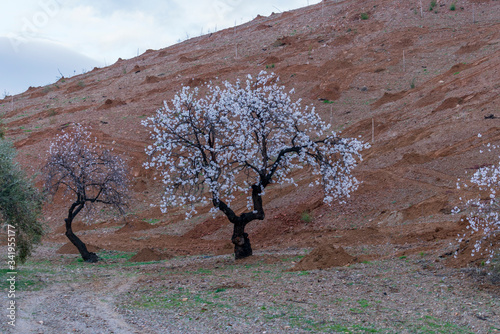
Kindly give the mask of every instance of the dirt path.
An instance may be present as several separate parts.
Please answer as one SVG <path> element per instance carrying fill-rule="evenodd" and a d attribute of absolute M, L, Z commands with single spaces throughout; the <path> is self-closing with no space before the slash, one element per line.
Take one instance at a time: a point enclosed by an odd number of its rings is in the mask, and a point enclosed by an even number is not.
<path fill-rule="evenodd" d="M 294 272 L 289 271 L 308 251 L 259 252 L 249 259 L 235 262 L 230 255 L 214 256 L 182 256 L 163 261 L 134 263 L 125 262 L 133 254 L 111 253 L 115 260 L 95 264 L 77 262 L 77 256 L 54 257 L 47 261 L 45 257 L 35 257 L 31 263 L 21 268 L 20 282 L 34 281 L 28 289 L 20 289 L 18 296 L 19 314 L 16 330 L 7 330 L 3 322 L 0 329 L 2 333 L 44 334 L 75 333 L 94 334 L 125 333 L 277 333 L 370 333 L 500 333 L 500 292 L 488 277 L 476 272 L 447 268 L 432 255 L 423 254 L 359 263 L 346 267 Z"/>
<path fill-rule="evenodd" d="M 92 334 L 103 333 L 144 333 L 142 330 L 126 322 L 122 316 L 114 310 L 115 296 L 126 293 L 138 278 L 124 278 L 118 271 L 113 270 L 100 277 L 96 277 L 98 281 L 87 280 L 81 283 L 60 282 L 52 284 L 47 288 L 40 291 L 27 292 L 23 293 L 19 301 L 20 309 L 19 318 L 15 333 L 67 333 L 71 332 Z M 90 273 L 82 274 L 89 277 Z"/>

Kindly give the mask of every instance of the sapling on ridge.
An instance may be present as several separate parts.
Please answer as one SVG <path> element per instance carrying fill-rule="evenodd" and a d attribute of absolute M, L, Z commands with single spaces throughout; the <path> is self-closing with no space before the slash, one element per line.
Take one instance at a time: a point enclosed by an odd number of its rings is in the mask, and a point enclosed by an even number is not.
<path fill-rule="evenodd" d="M 325 193 L 324 201 L 328 203 L 346 196 L 358 187 L 359 181 L 350 173 L 361 158 L 361 151 L 370 145 L 353 138 L 342 138 L 329 127 L 311 107 L 301 107 L 300 100 L 292 101 L 285 87 L 278 85 L 279 78 L 263 71 L 254 79 L 249 74 L 245 82 L 238 81 L 234 84 L 226 81 L 222 86 L 207 84 L 202 97 L 198 88 L 183 87 L 170 103 L 165 102 L 163 107 L 142 123 L 149 128 L 154 143 L 146 148 L 146 152 L 152 158 L 144 166 L 159 170 L 165 189 L 161 205 L 163 212 L 167 212 L 168 207 L 185 206 L 187 218 L 196 213 L 196 205 L 205 205 L 211 202 L 213 212 L 220 210 L 233 225 L 232 242 L 235 246 L 235 259 L 243 258 L 253 254 L 245 227 L 250 221 L 265 219 L 262 200 L 266 187 L 272 184 L 295 184 L 291 171 L 310 166 L 312 173 L 318 176 L 313 185 L 322 185 Z M 236 196 L 247 196 L 247 211 L 238 215 L 231 206 Z"/>
<path fill-rule="evenodd" d="M 103 148 L 91 134 L 89 130 L 78 124 L 75 127 L 57 136 L 55 140 L 50 147 L 48 161 L 44 168 L 45 182 L 45 187 L 50 194 L 55 194 L 61 189 L 69 200 L 71 204 L 65 219 L 66 235 L 71 242 L 77 247 L 84 261 L 89 262 L 98 262 L 98 257 L 94 252 L 89 252 L 85 244 L 73 233 L 72 224 L 75 217 L 85 208 L 88 215 L 95 212 L 96 207 L 110 207 L 123 214 L 126 207 L 128 190 L 127 169 L 124 161 L 110 150 Z"/>

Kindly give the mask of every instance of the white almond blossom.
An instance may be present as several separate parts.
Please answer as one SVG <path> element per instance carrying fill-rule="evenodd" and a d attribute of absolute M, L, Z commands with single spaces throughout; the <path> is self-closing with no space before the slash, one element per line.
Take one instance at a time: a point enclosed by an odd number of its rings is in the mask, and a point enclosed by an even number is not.
<path fill-rule="evenodd" d="M 85 208 L 88 214 L 95 212 L 96 206 L 114 208 L 122 214 L 127 205 L 128 191 L 127 168 L 124 161 L 110 150 L 103 148 L 91 134 L 89 130 L 76 123 L 75 126 L 57 136 L 50 146 L 48 159 L 43 171 L 45 178 L 45 189 L 50 194 L 56 194 L 62 187 L 63 193 L 70 203 L 67 217 L 64 219 L 66 228 L 66 236 L 79 250 L 84 260 L 90 262 L 97 262 L 98 258 L 96 254 L 88 251 L 85 244 L 72 232 L 72 221 Z"/>
<path fill-rule="evenodd" d="M 458 236 L 458 241 L 460 242 L 475 235 L 480 235 L 473 245 L 472 256 L 479 253 L 484 254 L 488 257 L 486 263 L 490 263 L 491 259 L 500 249 L 498 242 L 498 236 L 500 233 L 500 204 L 495 195 L 500 188 L 500 165 L 492 165 L 479 168 L 473 175 L 470 180 L 471 185 L 480 191 L 489 194 L 487 198 L 484 197 L 471 199 L 465 202 L 465 210 L 468 211 L 466 219 L 468 223 L 466 232 Z M 489 151 L 497 147 L 489 144 L 487 146 Z M 458 213 L 463 210 L 455 208 L 453 212 Z M 457 182 L 457 188 L 460 189 L 460 186 Z M 467 187 L 466 182 L 463 187 Z"/>
<path fill-rule="evenodd" d="M 359 181 L 350 173 L 361 158 L 361 151 L 370 145 L 353 138 L 341 138 L 319 116 L 311 106 L 301 107 L 300 100 L 292 101 L 290 96 L 294 91 L 287 92 L 283 86 L 278 85 L 279 79 L 275 75 L 262 72 L 254 79 L 249 74 L 244 82 L 238 81 L 234 84 L 226 81 L 221 87 L 211 84 L 201 88 L 182 87 L 170 103 L 166 102 L 154 115 L 142 123 L 150 129 L 154 143 L 146 148 L 151 160 L 144 166 L 159 170 L 165 187 L 161 208 L 165 213 L 168 207 L 187 206 L 187 218 L 195 213 L 195 204 L 206 204 L 212 201 L 215 210 L 222 210 L 235 225 L 235 218 L 244 218 L 245 224 L 252 219 L 263 219 L 264 215 L 260 201 L 266 187 L 271 183 L 282 184 L 288 183 L 296 184 L 291 174 L 293 170 L 308 167 L 319 179 L 312 184 L 324 186 L 326 204 L 345 197 L 358 187 Z M 230 207 L 235 198 L 243 193 L 247 193 L 249 213 L 236 216 Z"/>

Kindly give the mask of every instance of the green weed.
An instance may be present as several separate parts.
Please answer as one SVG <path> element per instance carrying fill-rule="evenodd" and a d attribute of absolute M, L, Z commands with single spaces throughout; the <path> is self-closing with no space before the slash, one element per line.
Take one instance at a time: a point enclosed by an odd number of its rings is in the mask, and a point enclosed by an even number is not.
<path fill-rule="evenodd" d="M 313 219 L 311 213 L 308 211 L 303 211 L 301 214 L 301 220 L 306 223 L 310 223 Z"/>
<path fill-rule="evenodd" d="M 160 219 L 143 219 L 143 221 L 148 223 L 152 225 L 154 225 L 160 222 Z"/>
<path fill-rule="evenodd" d="M 432 0 L 430 3 L 429 7 L 429 11 L 433 11 L 436 6 L 437 6 L 437 2 L 436 0 Z"/>
<path fill-rule="evenodd" d="M 413 78 L 411 82 L 410 83 L 410 88 L 413 89 L 415 88 L 415 84 L 416 78 Z"/>
<path fill-rule="evenodd" d="M 447 322 L 443 322 L 438 319 L 431 316 L 424 316 L 423 318 L 417 319 L 424 324 L 416 325 L 414 329 L 419 333 L 444 333 L 442 334 L 449 333 L 473 333 L 473 332 L 457 325 Z"/>
<path fill-rule="evenodd" d="M 98 253 L 98 256 L 104 260 L 115 260 L 124 259 L 128 260 L 129 259 L 136 254 L 132 252 L 124 252 L 109 250 L 111 251 L 102 251 Z"/>

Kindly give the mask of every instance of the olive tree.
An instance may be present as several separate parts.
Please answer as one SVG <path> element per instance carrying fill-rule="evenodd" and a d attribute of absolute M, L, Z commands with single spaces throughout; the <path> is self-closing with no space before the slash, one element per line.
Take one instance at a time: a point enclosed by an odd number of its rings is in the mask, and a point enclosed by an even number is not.
<path fill-rule="evenodd" d="M 232 242 L 235 246 L 235 259 L 244 258 L 252 254 L 249 237 L 245 230 L 246 225 L 253 220 L 263 220 L 265 216 L 262 200 L 266 188 L 271 184 L 295 183 L 290 171 L 308 166 L 317 177 L 313 183 L 323 186 L 325 194 L 324 201 L 328 203 L 348 195 L 358 187 L 359 181 L 350 173 L 361 157 L 360 151 L 369 146 L 357 139 L 340 137 L 322 120 L 312 107 L 301 108 L 300 101 L 292 101 L 284 86 L 278 86 L 279 78 L 262 71 L 254 80 L 249 74 L 245 82 L 238 81 L 234 84 L 225 81 L 222 87 L 208 84 L 202 97 L 198 88 L 183 87 L 168 105 L 167 101 L 154 115 L 142 123 L 149 128 L 154 144 L 147 147 L 146 151 L 151 160 L 145 164 L 146 168 L 155 168 L 159 170 L 165 186 L 165 190 L 161 205 L 162 212 L 167 212 L 168 207 L 187 206 L 187 217 L 196 213 L 196 204 L 206 205 L 211 202 L 215 211 L 221 210 L 233 225 Z M 236 197 L 246 194 L 248 211 L 238 215 L 231 206 Z"/>
<path fill-rule="evenodd" d="M 109 207 L 123 214 L 126 204 L 128 190 L 127 169 L 124 161 L 110 150 L 103 148 L 91 134 L 89 130 L 78 124 L 75 127 L 57 136 L 55 140 L 50 146 L 48 160 L 44 168 L 45 182 L 45 187 L 50 194 L 54 195 L 61 189 L 70 203 L 65 223 L 66 230 L 65 234 L 79 251 L 84 261 L 89 262 L 98 262 L 98 256 L 94 253 L 88 251 L 86 245 L 73 233 L 72 224 L 75 217 L 85 208 L 88 214 L 95 212 L 97 207 Z"/>
<path fill-rule="evenodd" d="M 42 196 L 38 190 L 34 185 L 31 179 L 27 177 L 18 164 L 14 162 L 15 155 L 15 151 L 11 144 L 7 140 L 0 138 L 0 223 L 3 225 L 9 225 L 14 228 L 15 236 L 15 244 L 17 261 L 23 263 L 30 256 L 35 244 L 38 244 L 43 234 L 43 226 L 38 220 L 43 203 Z"/>

